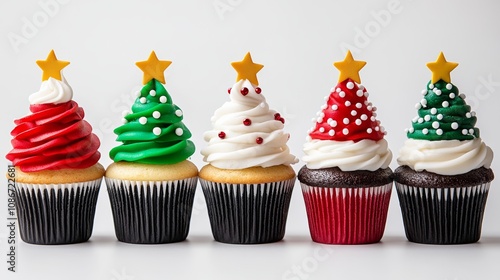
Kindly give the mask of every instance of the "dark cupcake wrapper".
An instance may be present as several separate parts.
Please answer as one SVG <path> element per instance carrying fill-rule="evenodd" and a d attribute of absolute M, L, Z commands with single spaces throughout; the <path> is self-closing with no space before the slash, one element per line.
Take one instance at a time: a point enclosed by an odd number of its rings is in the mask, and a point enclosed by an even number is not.
<path fill-rule="evenodd" d="M 105 178 L 111 205 L 114 222 L 116 236 L 119 241 L 137 244 L 154 244 L 180 242 L 186 239 L 189 231 L 190 222 L 197 182 L 197 177 L 193 177 L 181 180 L 165 181 L 139 181 L 121 180 L 109 178 Z"/>
<path fill-rule="evenodd" d="M 92 233 L 95 212 L 99 190 L 101 184 L 102 178 L 96 180 L 85 182 L 66 184 L 29 184 L 16 182 L 15 195 L 16 206 L 18 217 L 20 234 L 23 241 L 27 243 L 45 245 L 68 244 L 84 242 L 88 240 Z"/>
<path fill-rule="evenodd" d="M 469 187 L 431 188 L 427 188 L 410 186 L 395 182 L 401 208 L 406 236 L 409 241 L 418 243 L 431 244 L 463 244 L 476 242 L 480 239 L 482 222 L 484 211 L 489 190 L 490 182 Z"/>
<path fill-rule="evenodd" d="M 303 195 L 305 203 L 311 237 L 315 242 L 327 244 L 362 244 L 379 242 L 384 233 L 392 187 L 392 182 L 381 186 L 341 188 L 343 187 L 324 187 L 310 186 L 301 182 Z"/>
<path fill-rule="evenodd" d="M 295 178 L 287 180 L 275 182 L 252 184 L 234 184 L 214 182 L 200 179 L 206 202 L 212 231 L 214 239 L 219 242 L 233 244 L 257 244 L 275 242 L 282 240 L 285 233 L 286 222 L 292 193 L 295 182 Z"/>

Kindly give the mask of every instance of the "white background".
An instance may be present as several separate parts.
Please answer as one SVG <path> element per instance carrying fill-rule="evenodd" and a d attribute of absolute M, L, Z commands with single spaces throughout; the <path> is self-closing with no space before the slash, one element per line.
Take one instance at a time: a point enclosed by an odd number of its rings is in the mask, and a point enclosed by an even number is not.
<path fill-rule="evenodd" d="M 192 132 L 197 151 L 191 160 L 200 167 L 204 164 L 199 151 L 205 144 L 201 136 L 210 126 L 210 116 L 228 99 L 226 89 L 233 84 L 236 75 L 229 62 L 241 60 L 249 50 L 255 62 L 266 65 L 258 76 L 269 105 L 286 117 L 286 130 L 291 133 L 290 149 L 299 157 L 312 118 L 323 103 L 323 98 L 337 82 L 338 73 L 331 62 L 344 59 L 344 46 L 350 47 L 356 59 L 369 62 L 361 72 L 362 82 L 371 94 L 370 99 L 379 108 L 378 117 L 388 132 L 387 139 L 396 156 L 405 139 L 404 131 L 416 113 L 414 107 L 431 75 L 424 63 L 435 60 L 440 50 L 444 51 L 447 59 L 461 63 L 452 73 L 452 81 L 468 98 L 469 104 L 476 110 L 483 140 L 496 151 L 500 151 L 498 105 L 500 101 L 500 44 L 498 29 L 500 22 L 498 1 L 372 0 L 355 1 L 255 0 L 123 1 L 32 0 L 28 1 L 4 0 L 0 3 L 0 48 L 1 136 L 0 156 L 10 151 L 9 139 L 14 119 L 28 114 L 28 96 L 40 87 L 41 71 L 34 62 L 45 57 L 54 48 L 59 59 L 72 61 L 63 72 L 74 91 L 74 99 L 86 110 L 86 117 L 101 140 L 102 165 L 110 164 L 108 152 L 116 143 L 112 130 L 121 123 L 121 112 L 131 106 L 134 92 L 141 88 L 142 72 L 134 65 L 135 61 L 145 60 L 154 48 L 159 58 L 174 61 L 166 71 L 167 89 L 175 102 L 185 113 L 185 123 Z M 484 219 L 482 240 L 478 244 L 455 246 L 434 246 L 413 244 L 406 241 L 397 198 L 393 191 L 385 235 L 380 244 L 356 246 L 327 246 L 313 243 L 310 239 L 302 196 L 298 182 L 293 194 L 284 241 L 273 244 L 248 246 L 229 245 L 213 242 L 201 188 L 197 193 L 188 241 L 175 244 L 142 246 L 119 243 L 115 238 L 109 202 L 104 183 L 99 197 L 93 236 L 88 243 L 60 246 L 36 246 L 22 243 L 19 237 L 17 274 L 7 272 L 6 255 L 8 234 L 6 226 L 0 226 L 0 270 L 3 279 L 177 279 L 499 279 L 500 273 L 496 267 L 500 256 L 500 193 L 497 182 L 493 181 Z M 6 222 L 6 187 L 0 190 L 0 221 Z M 492 168 L 499 175 L 498 165 L 494 162 Z M 294 166 L 297 171 L 302 166 L 301 162 Z M 43 8 L 48 1 L 52 6 Z"/>

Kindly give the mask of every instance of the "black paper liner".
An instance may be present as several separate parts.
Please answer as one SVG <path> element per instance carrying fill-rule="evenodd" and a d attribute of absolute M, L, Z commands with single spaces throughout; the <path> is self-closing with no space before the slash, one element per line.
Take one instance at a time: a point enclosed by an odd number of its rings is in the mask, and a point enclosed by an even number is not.
<path fill-rule="evenodd" d="M 105 178 L 111 205 L 114 222 L 116 236 L 119 241 L 137 244 L 155 244 L 179 242 L 185 240 L 188 235 L 193 204 L 197 181 L 197 176 L 183 180 L 169 181 L 133 181 Z"/>
<path fill-rule="evenodd" d="M 16 183 L 16 195 L 15 199 L 18 217 L 20 235 L 22 240 L 27 243 L 43 245 L 70 244 L 84 242 L 88 240 L 92 233 L 95 212 L 100 185 L 102 179 L 98 179 L 93 181 L 70 184 L 60 184 L 56 185 L 46 184 L 32 184 Z"/>
<path fill-rule="evenodd" d="M 214 239 L 219 242 L 233 244 L 257 244 L 275 242 L 282 240 L 284 236 L 288 212 L 295 179 L 295 178 L 283 181 L 257 184 L 228 184 L 208 181 L 200 179 L 206 201 L 212 232 Z"/>
<path fill-rule="evenodd" d="M 476 186 L 468 187 L 444 188 L 425 188 L 408 186 L 395 182 L 401 208 L 406 236 L 409 241 L 417 243 L 432 244 L 464 244 L 477 242 L 480 239 L 482 222 L 490 183 L 481 184 Z"/>

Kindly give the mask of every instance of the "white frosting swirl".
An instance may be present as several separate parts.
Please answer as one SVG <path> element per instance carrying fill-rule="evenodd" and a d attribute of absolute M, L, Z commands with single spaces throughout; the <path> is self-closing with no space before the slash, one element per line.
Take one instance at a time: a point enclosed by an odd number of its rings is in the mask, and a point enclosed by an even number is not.
<path fill-rule="evenodd" d="M 303 148 L 305 155 L 303 159 L 309 169 L 315 169 L 337 167 L 344 171 L 349 171 L 364 170 L 375 171 L 381 168 L 384 169 L 388 167 L 392 159 L 392 153 L 388 147 L 388 142 L 384 139 L 377 141 L 368 139 L 364 139 L 357 142 L 348 141 L 319 140 L 315 139 L 305 143 Z"/>
<path fill-rule="evenodd" d="M 230 102 L 226 102 L 223 106 L 216 110 L 211 120 L 214 128 L 204 134 L 204 140 L 209 143 L 201 152 L 205 161 L 216 167 L 223 169 L 241 169 L 258 166 L 267 167 L 285 164 L 292 164 L 298 162 L 297 158 L 291 154 L 286 144 L 290 135 L 283 131 L 284 126 L 282 122 L 275 120 L 276 111 L 270 110 L 264 96 L 256 93 L 254 86 L 247 80 L 241 80 L 234 84 L 230 92 Z M 244 96 L 240 91 L 245 86 L 248 90 L 248 94 Z M 243 123 L 245 119 L 249 119 L 252 124 L 247 126 Z M 222 132 L 225 133 L 225 138 L 221 139 L 218 134 Z M 262 137 L 262 143 L 258 144 L 255 139 Z"/>
<path fill-rule="evenodd" d="M 406 165 L 416 171 L 421 171 L 425 170 L 431 172 L 443 175 L 453 175 L 462 174 L 481 167 L 490 168 L 493 157 L 493 151 L 479 138 L 471 140 L 450 140 L 434 141 L 411 139 L 407 139 L 397 159 L 398 165 Z"/>
<path fill-rule="evenodd" d="M 69 85 L 64 77 L 62 77 L 62 81 L 49 77 L 50 78 L 42 82 L 41 86 L 39 91 L 34 93 L 29 96 L 29 101 L 31 105 L 40 104 L 55 104 L 64 103 L 72 100 L 73 93 L 72 89 Z"/>

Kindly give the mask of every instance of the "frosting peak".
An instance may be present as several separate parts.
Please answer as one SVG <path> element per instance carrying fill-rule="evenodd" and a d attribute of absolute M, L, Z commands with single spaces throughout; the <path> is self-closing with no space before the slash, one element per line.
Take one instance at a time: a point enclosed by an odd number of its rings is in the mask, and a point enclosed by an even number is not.
<path fill-rule="evenodd" d="M 30 104 L 34 105 L 39 104 L 58 104 L 68 102 L 72 100 L 73 94 L 73 90 L 62 75 L 62 81 L 51 77 L 41 83 L 40 91 L 34 93 L 29 96 L 29 100 Z"/>
<path fill-rule="evenodd" d="M 256 166 L 267 167 L 285 164 L 292 164 L 298 162 L 297 158 L 291 154 L 286 144 L 290 135 L 284 132 L 284 119 L 275 111 L 270 109 L 259 87 L 255 87 L 248 79 L 242 79 L 235 83 L 230 90 L 230 101 L 215 111 L 212 120 L 213 130 L 207 131 L 204 135 L 204 140 L 209 143 L 201 152 L 205 161 L 216 167 L 224 169 L 242 169 Z"/>

